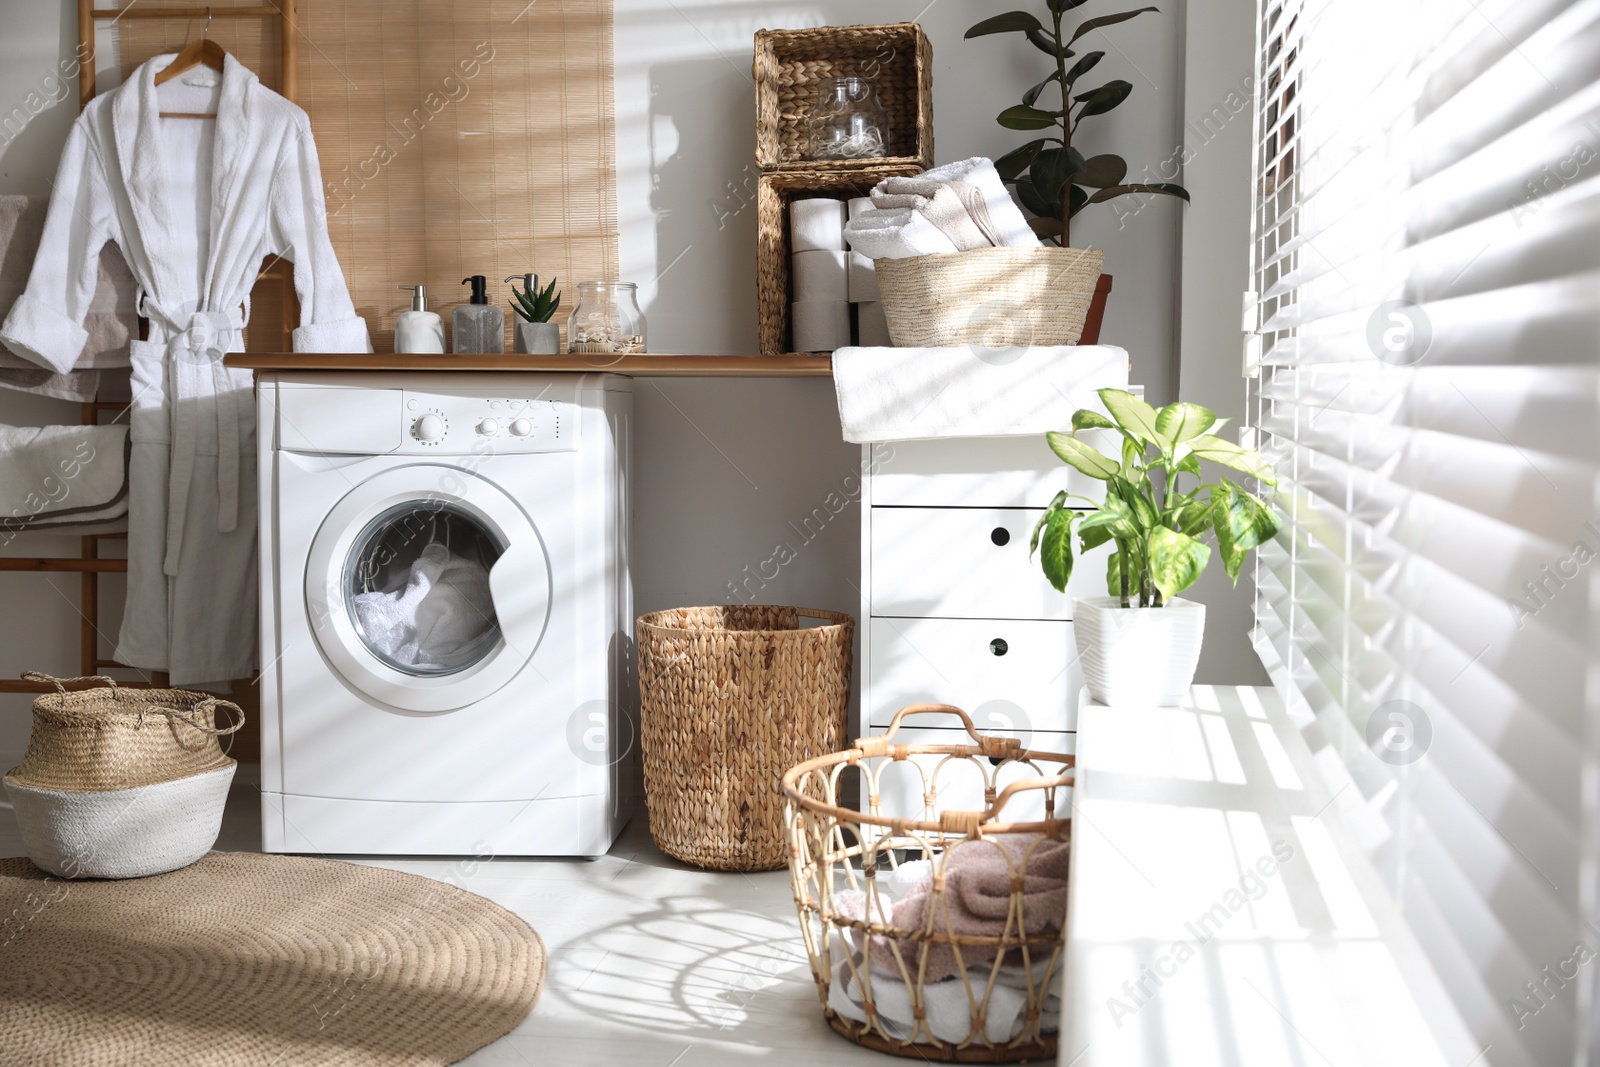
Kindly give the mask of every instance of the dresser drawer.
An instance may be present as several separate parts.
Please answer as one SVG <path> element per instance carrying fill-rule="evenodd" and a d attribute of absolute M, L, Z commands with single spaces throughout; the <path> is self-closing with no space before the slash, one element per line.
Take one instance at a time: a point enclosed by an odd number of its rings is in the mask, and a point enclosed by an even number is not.
<path fill-rule="evenodd" d="M 939 618 L 1070 620 L 1072 596 L 1104 595 L 1108 557 L 1114 548 L 1109 542 L 1084 556 L 1077 556 L 1066 595 L 1056 591 L 1043 574 L 1037 557 L 1029 559 L 1029 538 L 1044 509 L 928 508 L 879 507 L 870 509 L 870 599 L 873 615 Z"/>
<path fill-rule="evenodd" d="M 926 506 L 1044 507 L 1062 489 L 1098 501 L 1103 495 L 1105 483 L 1082 474 L 1061 461 L 1050 449 L 1043 434 L 1014 437 L 953 438 L 901 441 L 864 447 L 864 456 L 871 465 L 870 505 Z M 1120 437 L 1111 431 L 1089 430 L 1079 436 L 1109 456 L 1120 458 Z"/>
<path fill-rule="evenodd" d="M 1060 773 L 1060 764 L 1011 763 L 999 768 L 970 760 L 943 762 L 947 757 L 936 755 L 914 755 L 905 761 L 879 760 L 874 763 L 879 813 L 888 817 L 936 820 L 938 811 L 985 809 L 985 776 L 991 778 L 997 794 L 1010 783 L 1027 778 Z M 1044 789 L 1016 793 L 1002 811 L 1000 818 L 1008 822 L 1037 821 L 1046 817 Z M 969 735 L 962 729 L 903 728 L 895 735 L 896 744 L 958 745 L 971 743 Z M 1074 753 L 1074 733 L 1034 733 L 1031 749 L 1069 755 Z M 1055 791 L 1053 813 L 1056 818 L 1069 816 L 1071 808 L 1071 787 Z M 861 810 L 868 810 L 868 780 L 863 776 Z M 935 802 L 931 812 L 926 803 L 928 786 L 934 786 Z"/>
<path fill-rule="evenodd" d="M 948 703 L 966 711 L 980 731 L 1003 733 L 1024 738 L 1037 731 L 1054 732 L 1075 729 L 1077 700 L 1082 683 L 1070 622 L 874 618 L 870 620 L 863 719 L 868 724 L 863 733 L 880 732 L 903 706 L 922 703 Z M 918 716 L 920 727 L 960 727 L 955 716 Z"/>

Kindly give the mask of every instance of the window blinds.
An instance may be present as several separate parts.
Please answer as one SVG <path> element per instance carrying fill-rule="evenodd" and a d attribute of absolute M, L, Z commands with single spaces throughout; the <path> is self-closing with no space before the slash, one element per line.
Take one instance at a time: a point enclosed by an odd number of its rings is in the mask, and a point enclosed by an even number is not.
<path fill-rule="evenodd" d="M 1258 444 L 1278 468 L 1285 529 L 1258 557 L 1254 643 L 1358 817 L 1372 858 L 1482 1051 L 1479 1064 L 1543 1066 L 1600 1062 L 1594 992 L 1600 952 L 1594 859 L 1600 761 L 1594 759 L 1600 624 L 1600 0 L 1261 0 L 1253 253 L 1256 298 L 1247 316 L 1252 421 Z"/>

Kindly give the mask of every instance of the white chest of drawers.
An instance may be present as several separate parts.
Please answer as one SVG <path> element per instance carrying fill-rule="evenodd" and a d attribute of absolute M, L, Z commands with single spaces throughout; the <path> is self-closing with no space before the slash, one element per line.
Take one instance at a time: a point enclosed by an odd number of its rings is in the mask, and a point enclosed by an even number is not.
<path fill-rule="evenodd" d="M 880 734 L 900 708 L 915 703 L 949 703 L 965 710 L 980 731 L 1020 737 L 1025 747 L 1070 754 L 1075 751 L 1076 709 L 1082 682 L 1071 632 L 1071 598 L 1104 592 L 1108 545 L 1077 560 L 1066 596 L 1051 587 L 1027 549 L 1032 528 L 1052 497 L 1062 489 L 1096 500 L 1104 486 L 1062 464 L 1038 435 L 1025 437 L 955 438 L 871 444 L 863 449 L 860 734 Z M 923 809 L 926 790 L 917 774 L 886 775 L 879 802 L 885 813 L 915 818 Z M 955 716 L 912 718 L 898 736 L 905 742 L 962 743 L 965 735 Z M 954 785 L 950 796 L 941 777 L 939 805 L 981 808 L 981 790 Z"/>

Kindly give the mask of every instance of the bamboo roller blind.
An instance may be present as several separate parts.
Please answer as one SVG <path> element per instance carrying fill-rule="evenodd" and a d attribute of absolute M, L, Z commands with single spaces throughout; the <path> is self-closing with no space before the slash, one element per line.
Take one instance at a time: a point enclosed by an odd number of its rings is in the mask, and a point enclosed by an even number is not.
<path fill-rule="evenodd" d="M 359 313 L 367 319 L 376 351 L 392 351 L 394 319 L 410 302 L 395 285 L 426 283 L 430 309 L 444 314 L 468 298 L 461 278 L 487 274 L 493 301 L 506 312 L 508 352 L 514 321 L 504 276 L 532 271 L 559 279 L 564 302 L 555 319 L 564 323 L 576 301 L 578 281 L 617 278 L 611 3 L 598 0 L 299 0 L 299 103 L 310 117 L 321 160 L 331 237 Z M 214 20 L 209 35 L 273 86 L 278 85 L 277 24 L 249 19 Z M 201 27 L 195 22 L 129 22 L 118 25 L 120 66 L 125 70 L 160 52 L 174 50 Z M 257 299 L 252 322 L 274 313 Z"/>

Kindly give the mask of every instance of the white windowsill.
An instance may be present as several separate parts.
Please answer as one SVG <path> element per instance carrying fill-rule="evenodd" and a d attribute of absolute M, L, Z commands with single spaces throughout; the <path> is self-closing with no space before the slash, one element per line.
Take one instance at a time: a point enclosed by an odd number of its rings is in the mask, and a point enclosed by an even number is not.
<path fill-rule="evenodd" d="M 1311 753 L 1272 689 L 1197 686 L 1182 708 L 1109 708 L 1084 702 L 1080 714 L 1060 1067 L 1285 1067 L 1462 1067 L 1478 1054 L 1340 819 L 1345 798 L 1330 795 L 1313 767 Z"/>

